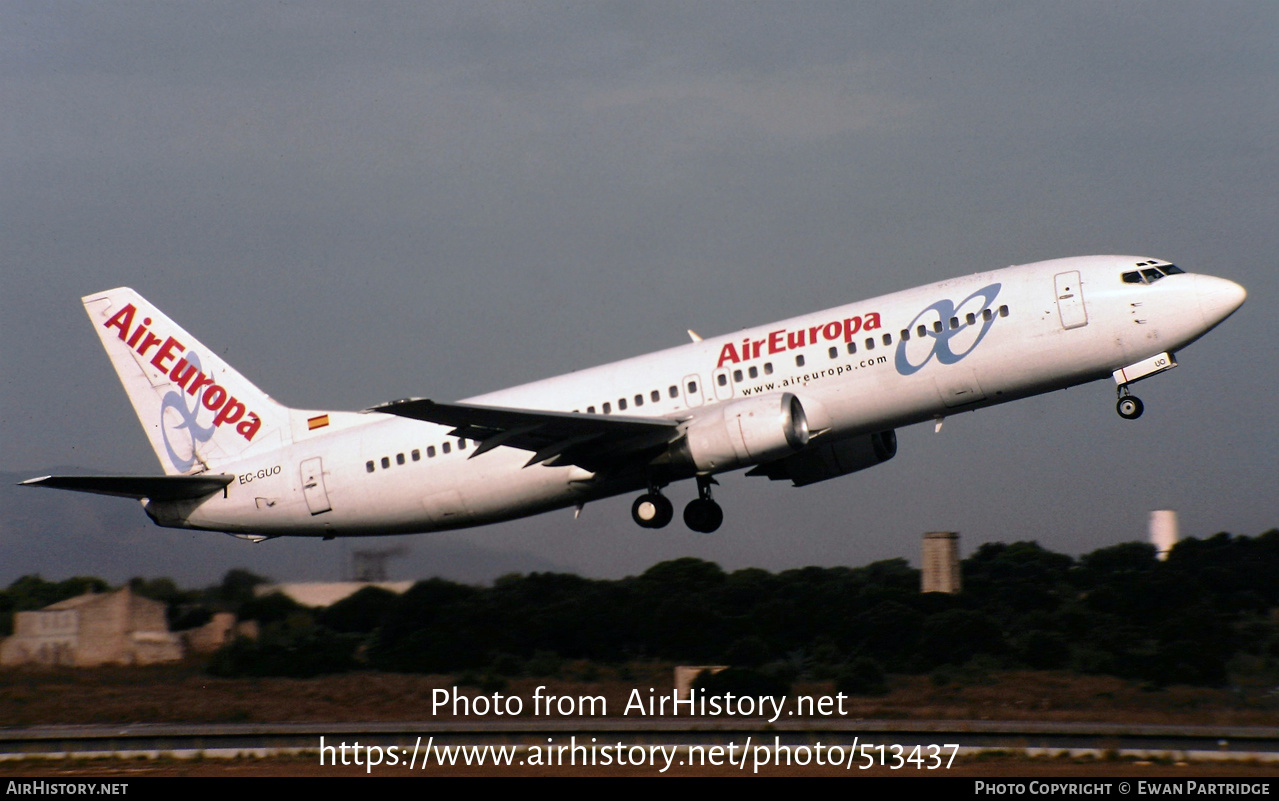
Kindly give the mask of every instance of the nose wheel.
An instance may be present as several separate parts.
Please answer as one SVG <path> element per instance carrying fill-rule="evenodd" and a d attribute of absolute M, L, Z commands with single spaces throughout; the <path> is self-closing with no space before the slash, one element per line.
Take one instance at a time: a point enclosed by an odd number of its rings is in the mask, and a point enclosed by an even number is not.
<path fill-rule="evenodd" d="M 697 476 L 696 480 L 700 497 L 690 502 L 686 507 L 683 514 L 685 523 L 691 530 L 701 533 L 710 533 L 716 531 L 721 525 L 723 521 L 723 510 L 711 497 L 710 485 L 715 483 L 713 477 L 707 476 Z"/>
<path fill-rule="evenodd" d="M 1128 395 L 1125 387 L 1122 395 L 1119 399 L 1116 408 L 1118 413 L 1122 418 L 1130 420 L 1136 419 L 1140 417 L 1144 410 L 1144 405 L 1142 401 L 1135 396 Z"/>
<path fill-rule="evenodd" d="M 640 496 L 633 503 L 631 512 L 634 520 L 641 527 L 654 529 L 661 528 L 669 524 L 673 517 L 673 505 L 669 500 L 655 490 Z"/>

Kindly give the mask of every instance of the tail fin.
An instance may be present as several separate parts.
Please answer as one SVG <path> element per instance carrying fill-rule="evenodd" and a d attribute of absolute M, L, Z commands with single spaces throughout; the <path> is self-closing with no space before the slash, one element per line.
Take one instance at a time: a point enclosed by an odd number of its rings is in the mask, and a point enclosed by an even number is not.
<path fill-rule="evenodd" d="M 268 396 L 132 289 L 119 288 L 83 297 L 83 304 L 167 475 L 203 472 L 242 456 L 257 446 L 280 447 L 290 435 L 289 410 Z"/>

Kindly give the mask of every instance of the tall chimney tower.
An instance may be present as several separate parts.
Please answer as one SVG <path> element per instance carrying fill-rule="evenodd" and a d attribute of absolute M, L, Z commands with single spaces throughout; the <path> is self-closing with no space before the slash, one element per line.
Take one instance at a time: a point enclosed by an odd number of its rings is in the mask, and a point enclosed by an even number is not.
<path fill-rule="evenodd" d="M 961 589 L 961 577 L 958 550 L 958 542 L 959 536 L 957 532 L 927 532 L 923 536 L 921 592 L 926 593 L 932 592 L 959 593 Z"/>

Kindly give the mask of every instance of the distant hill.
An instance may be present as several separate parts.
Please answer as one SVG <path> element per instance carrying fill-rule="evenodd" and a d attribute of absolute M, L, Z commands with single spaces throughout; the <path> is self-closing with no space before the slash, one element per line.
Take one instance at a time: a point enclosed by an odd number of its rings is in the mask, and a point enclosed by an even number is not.
<path fill-rule="evenodd" d="M 165 529 L 153 525 L 137 503 L 128 499 L 18 486 L 18 482 L 41 475 L 85 473 L 73 468 L 58 467 L 24 472 L 0 472 L 0 588 L 23 575 L 35 573 L 53 581 L 77 575 L 96 575 L 116 585 L 136 576 L 168 576 L 187 588 L 215 584 L 227 570 L 238 566 L 279 581 L 345 579 L 350 550 L 361 547 L 387 547 L 388 543 L 408 545 L 409 555 L 390 563 L 391 578 L 407 581 L 436 576 L 469 583 L 484 583 L 509 572 L 566 571 L 564 566 L 531 553 L 490 549 L 458 536 L 431 536 L 325 541 L 314 539 L 281 538 L 256 545 L 221 533 Z"/>
<path fill-rule="evenodd" d="M 6 585 L 20 575 L 36 572 L 60 578 L 79 573 L 94 573 L 106 576 L 113 572 L 105 567 L 120 561 L 125 551 L 134 553 L 133 543 L 143 539 L 148 528 L 154 528 L 138 505 L 127 500 L 17 486 L 20 481 L 53 471 L 0 474 L 0 584 Z M 54 468 L 56 472 L 72 473 L 72 469 Z"/>

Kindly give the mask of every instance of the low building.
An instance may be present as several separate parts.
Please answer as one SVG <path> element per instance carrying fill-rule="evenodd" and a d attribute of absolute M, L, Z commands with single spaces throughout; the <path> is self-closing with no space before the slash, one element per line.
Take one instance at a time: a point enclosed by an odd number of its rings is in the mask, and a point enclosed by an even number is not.
<path fill-rule="evenodd" d="M 89 593 L 58 602 L 38 611 L 17 612 L 14 616 L 14 634 L 0 642 L 0 667 L 32 664 L 89 667 L 108 664 L 127 665 L 143 665 L 182 660 L 183 654 L 182 641 L 168 629 L 165 604 L 139 596 L 126 587 L 113 593 Z"/>
<path fill-rule="evenodd" d="M 237 637 L 257 639 L 259 635 L 258 623 L 253 620 L 238 622 L 234 614 L 227 612 L 219 612 L 214 614 L 208 622 L 202 626 L 179 632 L 189 654 L 210 654 L 229 644 Z"/>
<path fill-rule="evenodd" d="M 401 582 L 337 582 L 315 583 L 263 584 L 254 587 L 254 594 L 259 597 L 277 593 L 287 596 L 302 606 L 317 608 L 328 607 L 346 598 L 367 587 L 374 587 L 401 595 L 413 586 L 413 582 L 403 581 Z"/>

